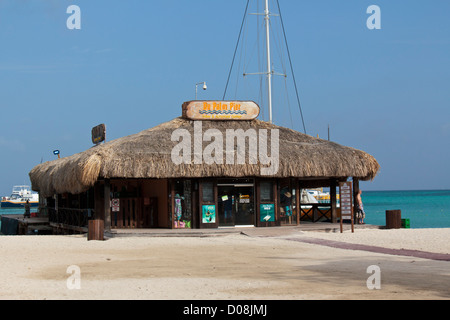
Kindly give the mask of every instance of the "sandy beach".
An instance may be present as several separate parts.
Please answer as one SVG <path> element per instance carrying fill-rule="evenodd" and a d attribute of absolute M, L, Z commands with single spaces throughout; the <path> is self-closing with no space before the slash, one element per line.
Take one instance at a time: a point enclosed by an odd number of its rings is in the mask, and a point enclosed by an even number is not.
<path fill-rule="evenodd" d="M 86 236 L 0 236 L 1 263 L 0 268 L 0 299 L 229 299 L 313 299 L 450 299 L 450 261 L 441 261 L 411 256 L 387 254 L 362 250 L 343 249 L 303 242 L 307 238 L 351 244 L 364 244 L 386 248 L 416 250 L 445 254 L 450 254 L 450 229 L 401 229 L 397 230 L 358 230 L 354 233 L 295 232 L 269 237 L 241 234 L 233 234 L 211 237 L 120 237 L 99 241 L 87 241 Z M 379 266 L 381 285 L 380 289 L 368 289 L 367 280 L 373 274 L 366 271 L 369 266 Z M 71 265 L 79 269 L 79 287 L 73 289 L 74 274 L 67 271 Z"/>

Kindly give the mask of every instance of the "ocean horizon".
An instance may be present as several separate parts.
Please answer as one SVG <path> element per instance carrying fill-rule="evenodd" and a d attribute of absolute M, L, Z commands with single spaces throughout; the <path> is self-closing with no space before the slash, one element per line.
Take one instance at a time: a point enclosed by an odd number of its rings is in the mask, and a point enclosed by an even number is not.
<path fill-rule="evenodd" d="M 366 215 L 365 224 L 385 225 L 387 210 L 401 210 L 401 214 L 402 218 L 410 220 L 411 228 L 450 228 L 450 190 L 440 189 L 436 190 L 396 190 L 374 191 L 363 191 L 361 195 Z"/>
<path fill-rule="evenodd" d="M 384 226 L 386 222 L 386 210 L 401 210 L 401 216 L 405 219 L 410 219 L 410 228 L 450 228 L 450 190 L 442 190 L 394 190 L 372 191 L 362 191 L 362 199 L 366 215 L 364 222 L 367 224 Z M 9 208 L 1 208 L 0 215 L 7 214 L 23 214 L 24 208 L 13 209 Z M 32 212 L 37 211 L 37 208 L 32 208 Z"/>

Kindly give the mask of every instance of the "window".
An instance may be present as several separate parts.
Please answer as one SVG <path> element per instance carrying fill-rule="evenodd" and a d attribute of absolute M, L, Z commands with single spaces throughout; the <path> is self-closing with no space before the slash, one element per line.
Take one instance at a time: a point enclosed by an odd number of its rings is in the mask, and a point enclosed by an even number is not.
<path fill-rule="evenodd" d="M 202 185 L 202 198 L 203 202 L 214 202 L 214 186 L 213 182 L 203 182 Z"/>
<path fill-rule="evenodd" d="M 263 202 L 270 202 L 274 201 L 273 198 L 273 183 L 269 181 L 263 181 L 265 182 L 260 182 L 260 200 Z"/>
<path fill-rule="evenodd" d="M 191 228 L 192 211 L 191 210 L 191 180 L 175 180 L 174 183 L 174 228 Z"/>

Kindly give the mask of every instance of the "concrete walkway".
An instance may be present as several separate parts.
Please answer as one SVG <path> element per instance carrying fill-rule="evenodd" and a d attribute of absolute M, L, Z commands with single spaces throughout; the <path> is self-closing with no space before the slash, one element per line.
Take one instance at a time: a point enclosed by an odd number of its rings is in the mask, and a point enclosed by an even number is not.
<path fill-rule="evenodd" d="M 376 246 L 358 244 L 322 239 L 311 238 L 305 236 L 306 237 L 283 238 L 287 240 L 318 245 L 342 249 L 366 251 L 370 252 L 393 255 L 403 256 L 407 256 L 426 259 L 442 261 L 450 261 L 450 254 L 446 254 L 430 252 L 416 250 L 402 249 L 395 249 Z"/>
<path fill-rule="evenodd" d="M 113 229 L 109 232 L 105 233 L 105 237 L 130 237 L 134 236 L 161 237 L 201 237 L 222 236 L 230 234 L 243 234 L 254 237 L 268 237 L 287 236 L 293 234 L 299 234 L 304 231 L 327 232 L 340 232 L 340 223 L 332 224 L 334 223 L 321 222 L 313 223 L 305 222 L 295 226 L 263 227 L 223 227 L 208 229 L 167 229 L 163 228 L 147 229 Z M 371 225 L 355 225 L 355 230 L 368 228 L 377 229 L 382 228 L 381 226 Z M 343 231 L 350 230 L 350 225 L 344 224 Z"/>

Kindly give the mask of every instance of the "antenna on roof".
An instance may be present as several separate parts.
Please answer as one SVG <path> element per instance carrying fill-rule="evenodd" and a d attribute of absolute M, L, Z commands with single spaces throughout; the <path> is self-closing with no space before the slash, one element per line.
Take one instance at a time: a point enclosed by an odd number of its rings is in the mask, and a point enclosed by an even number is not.
<path fill-rule="evenodd" d="M 53 154 L 58 156 L 58 159 L 60 159 L 60 150 L 55 150 L 54 149 Z"/>

